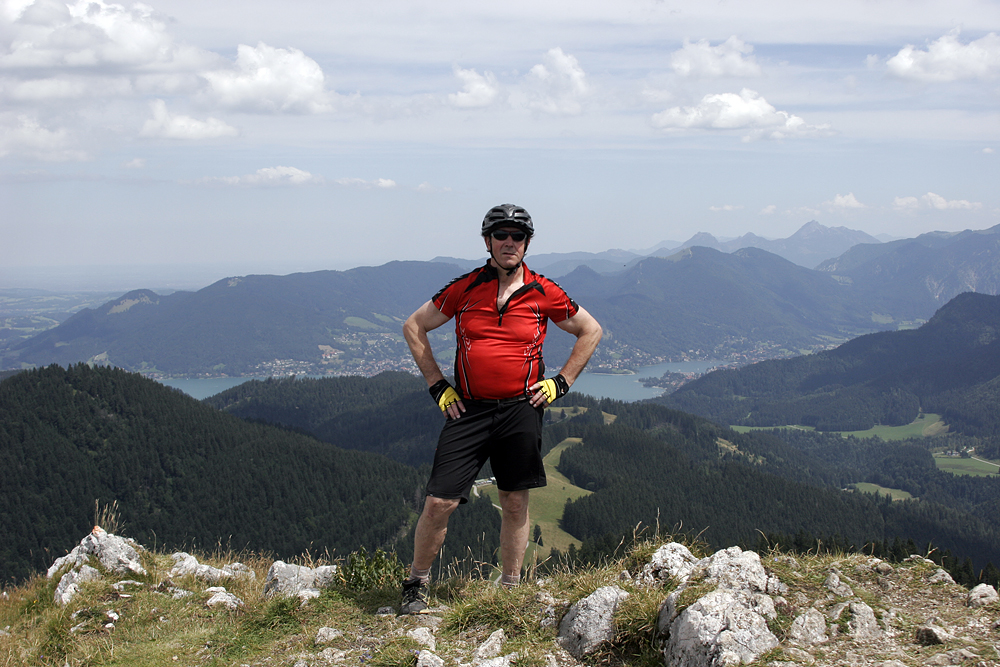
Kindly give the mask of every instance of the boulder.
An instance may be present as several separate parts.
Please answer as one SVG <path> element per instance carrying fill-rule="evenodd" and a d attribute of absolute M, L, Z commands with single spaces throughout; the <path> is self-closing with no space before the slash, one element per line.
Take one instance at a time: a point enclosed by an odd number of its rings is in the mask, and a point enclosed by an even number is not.
<path fill-rule="evenodd" d="M 982 583 L 973 588 L 969 593 L 967 600 L 967 605 L 974 608 L 983 606 L 997 601 L 999 596 L 997 590 L 992 586 L 986 583 Z"/>
<path fill-rule="evenodd" d="M 174 567 L 169 571 L 168 576 L 172 578 L 188 575 L 210 583 L 217 583 L 223 579 L 236 578 L 255 579 L 255 574 L 249 567 L 238 562 L 224 565 L 221 569 L 199 563 L 195 557 L 185 552 L 178 552 L 171 555 L 175 563 Z"/>
<path fill-rule="evenodd" d="M 928 624 L 917 628 L 915 635 L 915 641 L 919 644 L 926 646 L 930 646 L 944 644 L 953 639 L 953 636 L 942 627 L 932 624 Z"/>
<path fill-rule="evenodd" d="M 826 620 L 823 614 L 814 608 L 811 608 L 794 619 L 789 632 L 789 640 L 793 643 L 805 646 L 810 646 L 820 644 L 829 640 L 826 631 Z"/>
<path fill-rule="evenodd" d="M 751 662 L 764 653 L 778 646 L 778 640 L 769 630 L 765 614 L 774 614 L 773 603 L 769 607 L 770 598 L 744 590 L 720 588 L 702 597 L 681 612 L 669 626 L 669 636 L 664 651 L 665 663 L 674 667 L 719 667 Z"/>
<path fill-rule="evenodd" d="M 85 564 L 82 564 L 64 574 L 57 585 L 54 595 L 55 603 L 61 606 L 66 606 L 73 598 L 79 590 L 80 584 L 89 581 L 95 580 L 101 577 L 99 571 Z"/>
<path fill-rule="evenodd" d="M 698 560 L 687 547 L 679 543 L 672 542 L 660 547 L 653 555 L 650 562 L 644 566 L 638 578 L 641 583 L 645 585 L 661 584 L 671 580 L 685 581 L 690 573 L 698 562 Z"/>
<path fill-rule="evenodd" d="M 613 639 L 615 631 L 613 616 L 620 603 L 630 595 L 618 586 L 607 586 L 598 589 L 593 593 L 572 605 L 559 626 L 558 641 L 567 651 L 578 659 L 593 652 L 604 642 Z"/>
<path fill-rule="evenodd" d="M 66 556 L 57 559 L 46 573 L 49 578 L 68 565 L 74 570 L 88 562 L 90 555 L 95 556 L 102 567 L 113 574 L 125 574 L 130 573 L 145 575 L 146 571 L 141 565 L 135 542 L 109 533 L 96 525 L 91 532 Z"/>
<path fill-rule="evenodd" d="M 502 628 L 495 631 L 480 645 L 475 650 L 473 654 L 473 664 L 477 665 L 482 662 L 499 656 L 502 650 L 502 646 L 506 639 L 505 631 Z"/>
<path fill-rule="evenodd" d="M 872 608 L 863 602 L 858 601 L 850 603 L 849 608 L 851 617 L 848 622 L 849 634 L 856 640 L 864 641 L 869 640 L 876 639 L 882 636 L 882 630 L 878 623 Z"/>
<path fill-rule="evenodd" d="M 268 572 L 265 583 L 264 594 L 266 598 L 277 595 L 307 599 L 317 596 L 320 589 L 329 585 L 334 581 L 336 566 L 322 566 L 315 568 L 290 564 L 279 560 L 274 562 Z"/>

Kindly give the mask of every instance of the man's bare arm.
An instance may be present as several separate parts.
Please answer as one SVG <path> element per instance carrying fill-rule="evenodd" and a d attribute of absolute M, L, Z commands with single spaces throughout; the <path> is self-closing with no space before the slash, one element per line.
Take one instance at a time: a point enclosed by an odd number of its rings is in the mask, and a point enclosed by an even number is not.
<path fill-rule="evenodd" d="M 577 338 L 570 355 L 560 372 L 570 387 L 574 383 L 589 361 L 603 335 L 603 331 L 598 321 L 581 306 L 574 316 L 555 324 L 561 329 L 573 335 Z M 529 389 L 534 393 L 531 400 L 532 405 L 544 405 L 546 400 L 544 393 L 540 391 L 541 383 L 537 383 Z"/>
<path fill-rule="evenodd" d="M 410 316 L 403 325 L 403 334 L 416 364 L 430 387 L 441 380 L 445 379 L 433 355 L 433 351 L 429 342 L 428 333 L 448 322 L 450 318 L 442 313 L 431 301 L 427 301 Z M 464 405 L 460 401 L 448 406 L 446 413 L 450 419 L 459 418 L 461 412 L 465 411 Z"/>

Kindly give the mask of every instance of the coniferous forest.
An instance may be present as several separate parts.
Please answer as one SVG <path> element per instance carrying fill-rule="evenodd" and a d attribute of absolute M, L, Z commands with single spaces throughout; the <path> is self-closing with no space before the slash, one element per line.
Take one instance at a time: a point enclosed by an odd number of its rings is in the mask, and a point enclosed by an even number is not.
<path fill-rule="evenodd" d="M 0 527 L 9 537 L 0 556 L 3 580 L 19 579 L 44 568 L 78 542 L 92 524 L 95 507 L 117 501 L 125 532 L 146 544 L 179 549 L 187 546 L 249 548 L 287 558 L 305 553 L 341 555 L 359 547 L 396 549 L 403 561 L 409 559 L 413 529 L 441 417 L 418 378 L 390 372 L 373 378 L 287 379 L 248 383 L 203 402 L 122 369 L 77 365 L 24 371 L 0 381 L 0 476 L 4 491 L 0 503 Z M 562 528 L 584 543 L 579 553 L 595 559 L 612 552 L 639 524 L 694 534 L 713 546 L 759 546 L 763 538 L 792 548 L 821 541 L 844 549 L 889 550 L 912 544 L 920 553 L 934 548 L 957 569 L 987 570 L 1000 560 L 999 479 L 958 477 L 937 470 L 924 441 L 890 442 L 803 431 L 736 432 L 700 417 L 653 403 L 623 403 L 570 393 L 560 403 L 588 408 L 577 416 L 549 423 L 544 433 L 544 452 L 571 436 L 583 440 L 562 453 L 560 469 L 574 484 L 594 492 L 565 506 Z M 444 558 L 470 556 L 488 563 L 497 558 L 499 515 L 483 497 L 462 507 L 451 523 Z M 860 481 L 910 491 L 919 500 L 897 501 L 847 490 Z"/>

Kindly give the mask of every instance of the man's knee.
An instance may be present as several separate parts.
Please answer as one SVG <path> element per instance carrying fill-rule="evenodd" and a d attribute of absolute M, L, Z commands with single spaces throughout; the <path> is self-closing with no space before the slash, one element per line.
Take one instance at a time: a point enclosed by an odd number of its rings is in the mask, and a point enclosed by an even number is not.
<path fill-rule="evenodd" d="M 501 507 L 504 515 L 520 516 L 527 513 L 529 505 L 529 490 L 511 492 L 499 491 Z"/>
<path fill-rule="evenodd" d="M 422 514 L 429 520 L 435 523 L 446 522 L 451 515 L 460 503 L 460 499 L 452 499 L 438 498 L 430 495 L 426 496 Z"/>

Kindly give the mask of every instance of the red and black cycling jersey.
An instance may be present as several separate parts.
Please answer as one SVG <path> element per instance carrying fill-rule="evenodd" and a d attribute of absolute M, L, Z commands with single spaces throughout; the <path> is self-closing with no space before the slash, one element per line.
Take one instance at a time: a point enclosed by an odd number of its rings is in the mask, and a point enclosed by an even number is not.
<path fill-rule="evenodd" d="M 499 280 L 496 268 L 488 264 L 452 281 L 433 297 L 432 302 L 442 313 L 455 320 L 457 345 L 455 367 L 455 376 L 458 393 L 465 399 L 502 399 L 525 395 L 531 385 L 544 379 L 542 348 L 549 320 L 560 322 L 576 314 L 579 308 L 558 284 L 530 270 L 522 263 L 524 285 L 514 292 L 502 307 L 498 309 Z"/>

